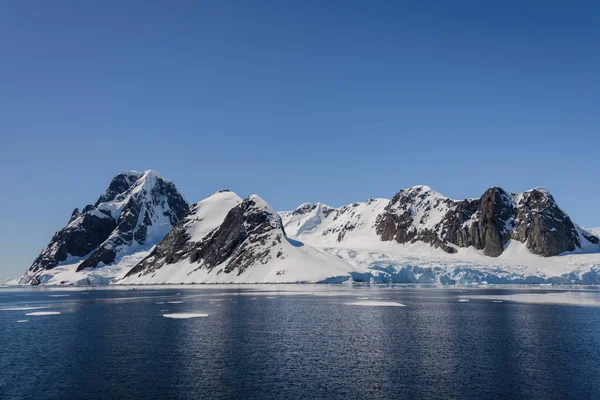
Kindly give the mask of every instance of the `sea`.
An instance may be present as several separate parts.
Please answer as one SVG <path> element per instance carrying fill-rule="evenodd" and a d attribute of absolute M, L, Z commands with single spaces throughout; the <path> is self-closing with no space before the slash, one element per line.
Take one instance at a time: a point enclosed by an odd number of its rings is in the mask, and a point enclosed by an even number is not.
<path fill-rule="evenodd" d="M 600 399 L 600 292 L 599 288 L 501 287 L 428 287 L 404 285 L 186 285 L 158 286 L 77 288 L 0 288 L 0 399 L 402 399 Z"/>

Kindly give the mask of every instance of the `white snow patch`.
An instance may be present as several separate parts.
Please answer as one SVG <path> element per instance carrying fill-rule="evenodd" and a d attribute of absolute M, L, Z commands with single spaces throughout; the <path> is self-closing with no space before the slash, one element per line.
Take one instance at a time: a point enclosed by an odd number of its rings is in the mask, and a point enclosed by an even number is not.
<path fill-rule="evenodd" d="M 197 203 L 193 207 L 193 214 L 185 218 L 184 224 L 191 237 L 191 242 L 199 242 L 209 233 L 220 225 L 224 220 L 228 212 L 243 200 L 235 193 L 227 191 L 222 192 L 218 192 L 207 198 Z"/>

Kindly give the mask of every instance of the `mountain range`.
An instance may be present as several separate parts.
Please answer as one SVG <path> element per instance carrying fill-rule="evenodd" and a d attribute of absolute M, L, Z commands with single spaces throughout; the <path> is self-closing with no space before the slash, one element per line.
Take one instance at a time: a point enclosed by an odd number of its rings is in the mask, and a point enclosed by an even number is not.
<path fill-rule="evenodd" d="M 243 198 L 230 191 L 220 191 L 207 198 L 189 206 L 174 184 L 152 170 L 143 172 L 129 171 L 117 175 L 95 203 L 74 210 L 66 226 L 55 234 L 30 267 L 16 283 L 28 285 L 51 284 L 95 285 L 100 284 L 207 283 L 371 282 L 424 283 L 559 283 L 600 284 L 600 241 L 597 230 L 582 229 L 562 210 L 547 190 L 538 188 L 519 193 L 510 193 L 499 187 L 491 187 L 479 197 L 461 200 L 450 199 L 426 186 L 417 186 L 401 190 L 389 199 L 377 198 L 337 208 L 318 203 L 303 203 L 294 210 L 278 213 L 257 194 Z"/>

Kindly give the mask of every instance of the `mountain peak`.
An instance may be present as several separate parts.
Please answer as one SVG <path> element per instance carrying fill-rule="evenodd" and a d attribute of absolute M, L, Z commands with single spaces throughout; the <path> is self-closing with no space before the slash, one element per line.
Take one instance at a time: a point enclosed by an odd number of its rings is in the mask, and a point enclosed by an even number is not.
<path fill-rule="evenodd" d="M 432 191 L 431 187 L 430 187 L 426 185 L 416 185 L 406 189 L 406 191 L 417 192 L 427 192 Z"/>
<path fill-rule="evenodd" d="M 161 240 L 186 213 L 188 205 L 173 183 L 163 178 L 157 172 L 149 170 L 142 173 L 135 171 L 122 172 L 114 177 L 104 194 L 100 196 L 95 205 L 86 206 L 82 211 L 74 210 L 67 226 L 57 232 L 32 265 L 22 279 L 22 283 L 39 283 L 44 272 L 71 260 L 80 260 L 76 270 L 96 267 L 100 265 L 113 263 L 117 258 L 152 245 Z"/>

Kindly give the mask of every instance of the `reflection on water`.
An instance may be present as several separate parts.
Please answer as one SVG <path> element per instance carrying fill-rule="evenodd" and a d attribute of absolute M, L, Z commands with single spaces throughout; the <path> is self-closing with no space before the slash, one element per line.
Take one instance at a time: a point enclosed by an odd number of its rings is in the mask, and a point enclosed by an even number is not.
<path fill-rule="evenodd" d="M 478 289 L 436 289 L 308 286 L 220 287 L 141 288 L 135 291 L 117 290 L 68 290 L 69 297 L 49 297 L 46 290 L 9 291 L 0 302 L 0 398 L 89 399 L 128 398 L 222 398 L 288 399 L 307 398 L 359 399 L 397 398 L 524 399 L 600 398 L 600 306 L 598 291 L 577 291 Z M 61 315 L 23 318 L 33 307 L 45 307 Z"/>

